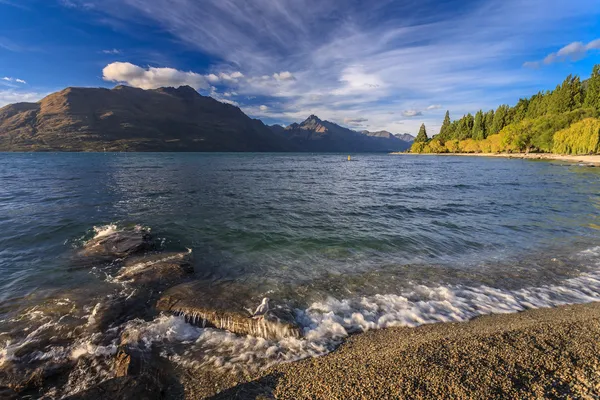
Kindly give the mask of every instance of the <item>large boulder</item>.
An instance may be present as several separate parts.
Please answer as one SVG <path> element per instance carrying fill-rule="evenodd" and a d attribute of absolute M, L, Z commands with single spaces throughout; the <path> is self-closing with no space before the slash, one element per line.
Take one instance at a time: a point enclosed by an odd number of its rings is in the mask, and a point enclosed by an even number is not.
<path fill-rule="evenodd" d="M 184 316 L 188 322 L 202 327 L 212 327 L 227 330 L 236 334 L 257 336 L 270 339 L 301 336 L 301 330 L 297 324 L 293 310 L 288 307 L 271 303 L 269 312 L 263 317 L 257 318 L 251 318 L 252 312 L 261 302 L 262 297 L 256 287 L 230 282 L 214 284 L 203 281 L 194 281 L 175 286 L 169 289 L 161 296 L 156 306 L 158 310 Z"/>
<path fill-rule="evenodd" d="M 114 279 L 119 281 L 132 283 L 138 285 L 171 285 L 179 282 L 194 271 L 191 261 L 191 252 L 172 252 L 168 253 L 158 253 L 127 259 L 124 265 Z"/>
<path fill-rule="evenodd" d="M 99 258 L 105 258 L 110 259 L 121 258 L 141 253 L 152 250 L 154 246 L 151 235 L 147 230 L 139 228 L 134 228 L 110 233 L 105 235 L 98 236 L 88 241 L 80 253 L 81 256 Z"/>

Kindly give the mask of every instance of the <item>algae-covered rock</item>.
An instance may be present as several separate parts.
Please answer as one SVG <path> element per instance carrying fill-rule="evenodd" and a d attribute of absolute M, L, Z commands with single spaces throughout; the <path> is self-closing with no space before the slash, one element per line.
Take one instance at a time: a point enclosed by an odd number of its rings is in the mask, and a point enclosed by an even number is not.
<path fill-rule="evenodd" d="M 105 235 L 98 236 L 88 241 L 80 253 L 80 256 L 102 258 L 121 258 L 141 253 L 152 250 L 154 246 L 151 235 L 146 229 L 134 228 L 110 233 Z"/>
<path fill-rule="evenodd" d="M 296 322 L 294 312 L 291 308 L 271 302 L 270 308 L 264 317 L 252 318 L 252 313 L 256 306 L 261 303 L 262 298 L 256 289 L 246 285 L 230 282 L 211 284 L 204 281 L 194 281 L 172 287 L 163 294 L 157 303 L 157 309 L 179 315 L 184 315 L 187 321 L 196 325 L 224 329 L 237 334 L 257 336 L 267 338 L 299 337 L 302 333 Z"/>
<path fill-rule="evenodd" d="M 127 281 L 136 284 L 146 285 L 159 284 L 173 284 L 178 282 L 194 271 L 191 262 L 191 252 L 172 252 L 170 253 L 159 253 L 127 259 L 124 265 L 115 278 L 120 281 Z"/>

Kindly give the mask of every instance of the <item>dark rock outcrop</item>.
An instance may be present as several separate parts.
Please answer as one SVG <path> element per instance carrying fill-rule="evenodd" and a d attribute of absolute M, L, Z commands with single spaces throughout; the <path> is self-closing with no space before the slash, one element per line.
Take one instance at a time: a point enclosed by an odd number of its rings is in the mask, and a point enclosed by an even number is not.
<path fill-rule="evenodd" d="M 150 233 L 142 229 L 131 229 L 112 233 L 92 239 L 86 243 L 83 249 L 80 253 L 81 256 L 103 259 L 110 259 L 121 258 L 141 253 L 152 250 L 154 246 Z"/>
<path fill-rule="evenodd" d="M 262 318 L 251 318 L 251 313 L 260 303 L 262 299 L 256 295 L 257 291 L 247 285 L 242 285 L 230 282 L 228 283 L 212 284 L 202 281 L 195 281 L 182 284 L 171 288 L 162 295 L 156 306 L 158 310 L 185 316 L 188 322 L 204 327 L 212 327 L 227 330 L 236 334 L 257 336 L 267 338 L 300 337 L 301 331 L 296 322 L 293 310 L 275 305 L 271 303 L 270 311 Z"/>
<path fill-rule="evenodd" d="M 117 280 L 130 282 L 135 285 L 169 286 L 177 283 L 195 271 L 191 263 L 191 252 L 172 252 L 170 253 L 159 253 L 127 259 L 116 277 Z"/>

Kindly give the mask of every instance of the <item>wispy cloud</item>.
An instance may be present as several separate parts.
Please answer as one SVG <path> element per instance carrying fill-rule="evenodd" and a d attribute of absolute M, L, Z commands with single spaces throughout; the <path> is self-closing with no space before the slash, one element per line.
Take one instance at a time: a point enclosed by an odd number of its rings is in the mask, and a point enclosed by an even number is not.
<path fill-rule="evenodd" d="M 26 84 L 27 83 L 25 80 L 17 78 L 10 77 L 6 77 L 6 76 L 0 79 L 6 82 L 13 82 L 22 84 Z"/>
<path fill-rule="evenodd" d="M 360 118 L 344 118 L 344 124 L 349 125 L 353 127 L 360 127 L 365 126 L 365 122 L 368 122 L 368 119 L 359 117 Z"/>
<path fill-rule="evenodd" d="M 101 51 L 101 53 L 111 55 L 115 55 L 122 54 L 122 51 L 118 49 L 114 48 L 112 49 L 106 49 Z"/>
<path fill-rule="evenodd" d="M 47 95 L 48 93 L 27 92 L 23 92 L 8 90 L 0 90 L 0 107 L 3 107 L 9 104 L 23 102 L 34 102 L 38 101 Z"/>
<path fill-rule="evenodd" d="M 558 50 L 557 52 L 551 53 L 545 57 L 542 61 L 529 61 L 524 63 L 523 66 L 529 68 L 539 68 L 543 64 L 550 64 L 558 62 L 573 61 L 578 61 L 586 57 L 590 51 L 600 50 L 600 39 L 596 39 L 586 44 L 582 42 L 572 42 Z"/>
<path fill-rule="evenodd" d="M 422 111 L 412 109 L 410 110 L 405 110 L 401 112 L 402 116 L 410 118 L 417 116 L 421 116 L 423 115 Z"/>
<path fill-rule="evenodd" d="M 311 113 L 342 123 L 348 115 L 363 115 L 374 129 L 399 129 L 416 131 L 421 122 L 426 122 L 432 132 L 442 123 L 436 110 L 441 103 L 457 116 L 506 101 L 507 88 L 521 88 L 515 99 L 524 94 L 523 88 L 533 87 L 532 72 L 520 67 L 526 56 L 547 47 L 543 34 L 556 31 L 600 12 L 592 1 L 576 0 L 567 3 L 561 0 L 493 0 L 440 3 L 435 0 L 364 2 L 305 0 L 206 0 L 152 0 L 85 0 L 119 21 L 132 20 L 156 23 L 190 48 L 212 56 L 215 63 L 206 70 L 180 74 L 146 68 L 137 69 L 133 76 L 119 74 L 108 79 L 151 87 L 165 81 L 194 81 L 197 87 L 218 86 L 217 94 L 236 92 L 242 98 L 261 97 L 241 104 L 243 110 L 253 115 L 287 123 L 304 118 Z M 582 49 L 574 48 L 555 53 L 557 57 L 572 57 Z M 404 110 L 401 121 L 391 112 Z M 69 0 L 81 4 L 85 1 Z"/>
<path fill-rule="evenodd" d="M 30 9 L 26 6 L 22 4 L 17 0 L 16 1 L 10 0 L 0 0 L 0 5 L 4 5 L 11 6 L 17 8 L 24 9 L 22 10 L 27 10 Z"/>

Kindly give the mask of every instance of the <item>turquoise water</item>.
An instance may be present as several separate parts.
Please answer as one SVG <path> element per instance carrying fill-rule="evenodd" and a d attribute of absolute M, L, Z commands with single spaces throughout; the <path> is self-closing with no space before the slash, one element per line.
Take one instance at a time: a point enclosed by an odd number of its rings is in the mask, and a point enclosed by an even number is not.
<path fill-rule="evenodd" d="M 0 361 L 15 360 L 9 347 L 20 340 L 13 323 L 22 328 L 33 307 L 50 299 L 69 298 L 69 309 L 80 309 L 82 319 L 100 298 L 123 290 L 110 280 L 111 268 L 87 268 L 74 261 L 73 254 L 102 227 L 120 228 L 137 225 L 149 228 L 165 250 L 193 250 L 196 279 L 214 283 L 228 281 L 255 286 L 261 294 L 278 293 L 277 302 L 292 304 L 298 311 L 298 319 L 317 350 L 309 352 L 303 343 L 284 348 L 282 360 L 327 353 L 350 331 L 388 326 L 465 319 L 484 313 L 517 311 L 525 308 L 595 300 L 600 295 L 597 274 L 600 260 L 600 171 L 596 168 L 547 162 L 473 157 L 402 156 L 359 154 L 348 163 L 346 154 L 46 154 L 0 154 L 0 349 L 4 349 Z M 168 350 L 174 360 L 207 364 L 219 357 L 222 365 L 233 357 L 236 337 L 221 336 L 222 349 L 206 339 L 222 333 L 192 327 L 171 316 L 160 316 L 151 321 L 136 321 L 135 329 L 164 338 L 170 328 L 169 340 L 194 342 L 186 351 Z M 256 365 L 280 361 L 264 355 L 258 347 L 251 350 Z M 72 357 L 73 344 L 60 344 Z M 108 343 L 94 343 L 109 354 Z M 30 317 L 31 330 L 42 323 Z M 77 337 L 78 347 L 90 338 Z M 35 351 L 50 352 L 55 344 Z M 60 318 L 61 312 L 53 310 L 52 318 Z M 104 357 L 97 347 L 94 357 Z M 75 294 L 83 287 L 86 294 Z"/>

